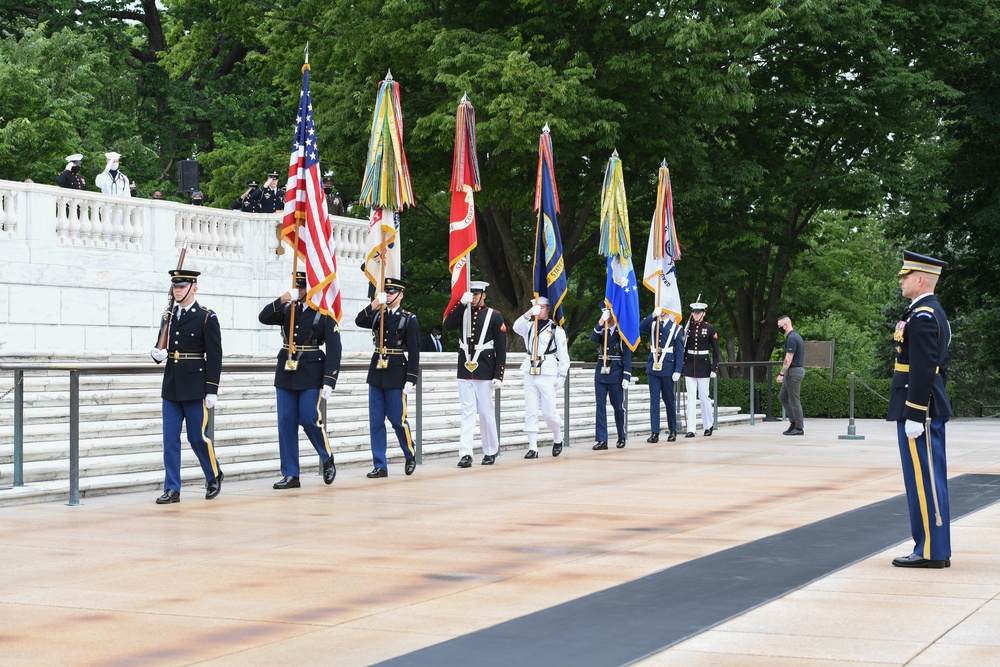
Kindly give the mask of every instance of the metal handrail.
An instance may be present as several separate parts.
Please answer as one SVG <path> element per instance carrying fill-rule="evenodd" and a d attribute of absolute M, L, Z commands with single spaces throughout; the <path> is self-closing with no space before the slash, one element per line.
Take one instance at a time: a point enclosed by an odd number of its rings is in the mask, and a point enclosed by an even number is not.
<path fill-rule="evenodd" d="M 14 375 L 14 487 L 24 486 L 23 472 L 24 426 L 24 374 L 34 372 L 68 372 L 70 385 L 70 427 L 69 455 L 70 461 L 69 506 L 80 505 L 79 476 L 79 377 L 85 375 L 151 375 L 163 372 L 163 368 L 144 363 L 66 363 L 0 362 L 0 371 L 12 371 Z M 415 441 L 417 462 L 422 464 L 422 378 L 424 370 L 456 369 L 455 361 L 422 360 L 417 384 Z M 222 373 L 252 372 L 274 372 L 275 362 L 229 362 L 222 365 Z M 564 421 L 563 434 L 565 446 L 569 446 L 570 418 L 570 374 L 566 375 L 564 397 Z M 341 371 L 367 371 L 371 364 L 367 361 L 346 361 L 341 363 Z M 501 405 L 500 391 L 496 390 L 494 407 L 499 429 Z M 209 410 L 208 428 L 209 438 L 214 435 L 214 408 Z M 570 362 L 571 370 L 588 367 L 588 362 Z M 326 400 L 321 406 L 326 424 Z"/>
<path fill-rule="evenodd" d="M 783 361 L 752 361 L 748 362 L 721 362 L 718 367 L 749 367 L 750 374 L 749 381 L 749 398 L 750 426 L 755 425 L 755 403 L 754 399 L 755 379 L 755 366 L 762 366 L 772 367 L 782 365 Z M 772 414 L 773 376 L 768 370 L 767 393 L 767 405 L 764 422 L 780 421 Z M 717 382 L 716 384 L 716 400 L 717 398 Z M 717 410 L 717 399 L 716 401 L 716 412 Z"/>

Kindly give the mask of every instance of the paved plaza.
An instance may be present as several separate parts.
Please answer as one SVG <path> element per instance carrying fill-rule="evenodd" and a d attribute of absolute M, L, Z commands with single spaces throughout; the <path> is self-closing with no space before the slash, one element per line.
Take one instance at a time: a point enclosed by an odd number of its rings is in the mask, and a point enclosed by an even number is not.
<path fill-rule="evenodd" d="M 894 425 L 875 420 L 857 423 L 864 440 L 842 440 L 847 422 L 807 420 L 805 437 L 782 437 L 786 422 L 724 427 L 713 436 L 650 444 L 636 431 L 625 450 L 591 451 L 591 441 L 576 441 L 557 459 L 544 447 L 538 460 L 523 460 L 523 451 L 505 451 L 493 467 L 456 468 L 456 459 L 429 459 L 409 478 L 394 464 L 387 479 L 366 480 L 364 468 L 344 468 L 331 488 L 317 476 L 302 477 L 303 488 L 279 493 L 264 479 L 225 483 L 220 498 L 206 502 L 202 488 L 185 485 L 178 505 L 156 506 L 156 492 L 87 498 L 77 508 L 55 503 L 0 508 L 0 667 L 51 665 L 324 665 L 415 664 L 437 645 L 458 640 L 484 649 L 467 664 L 510 664 L 504 644 L 483 640 L 492 628 L 519 620 L 526 628 L 561 606 L 595 594 L 612 594 L 627 584 L 731 550 L 740 572 L 739 548 L 898 497 L 903 492 Z M 987 505 L 953 522 L 953 567 L 937 571 L 892 568 L 891 557 L 909 553 L 911 542 L 860 556 L 852 563 L 736 615 L 694 630 L 688 638 L 638 655 L 624 647 L 615 663 L 651 666 L 1000 665 L 1000 504 Z M 993 420 L 955 420 L 948 426 L 949 477 L 1000 475 L 1000 424 Z M 597 650 L 626 632 L 614 611 L 592 628 L 565 617 L 563 626 L 575 650 Z M 652 619 L 674 620 L 678 603 L 668 595 L 645 601 Z M 752 581 L 768 584 L 786 569 L 776 560 L 772 571 L 755 568 Z M 789 563 L 812 558 L 805 549 L 782 556 Z M 563 661 L 539 654 L 538 665 L 574 664 Z M 0 471 L 0 486 L 10 485 L 10 469 Z M 530 630 L 508 646 L 534 641 Z"/>

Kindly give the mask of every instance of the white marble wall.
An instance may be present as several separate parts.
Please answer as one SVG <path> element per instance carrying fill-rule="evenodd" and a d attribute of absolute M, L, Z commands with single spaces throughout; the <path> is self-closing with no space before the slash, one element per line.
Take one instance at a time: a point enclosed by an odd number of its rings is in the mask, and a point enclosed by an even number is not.
<path fill-rule="evenodd" d="M 100 193 L 71 191 L 52 186 L 0 180 L 0 337 L 5 352 L 58 350 L 65 351 L 123 352 L 149 349 L 155 341 L 158 322 L 168 297 L 169 270 L 175 268 L 180 247 L 188 242 L 186 266 L 200 271 L 198 303 L 217 311 L 222 326 L 225 353 L 254 355 L 275 352 L 282 342 L 276 328 L 259 325 L 257 315 L 265 303 L 291 287 L 292 254 L 289 248 L 279 257 L 275 228 L 281 216 L 196 207 L 172 202 L 108 197 Z M 367 281 L 359 268 L 364 254 L 367 221 L 335 216 L 333 221 L 344 315 L 341 324 L 345 352 L 368 352 L 371 348 L 370 334 L 354 326 L 354 317 L 367 301 Z"/>

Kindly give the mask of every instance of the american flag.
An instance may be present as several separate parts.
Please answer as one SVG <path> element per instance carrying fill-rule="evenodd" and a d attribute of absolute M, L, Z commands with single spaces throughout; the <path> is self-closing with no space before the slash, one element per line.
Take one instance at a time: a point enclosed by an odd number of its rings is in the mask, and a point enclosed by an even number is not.
<path fill-rule="evenodd" d="M 310 67 L 307 62 L 303 67 L 303 78 L 294 139 L 290 160 L 281 233 L 282 239 L 292 247 L 304 262 L 307 282 L 307 301 L 310 307 L 332 317 L 339 323 L 342 313 L 340 288 L 337 277 L 337 263 L 326 199 L 323 189 L 309 80 Z"/>

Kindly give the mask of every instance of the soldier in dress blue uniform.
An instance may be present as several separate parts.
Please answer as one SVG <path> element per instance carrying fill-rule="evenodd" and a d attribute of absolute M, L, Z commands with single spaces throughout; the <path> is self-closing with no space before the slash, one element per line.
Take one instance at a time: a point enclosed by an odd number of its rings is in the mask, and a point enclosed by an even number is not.
<path fill-rule="evenodd" d="M 595 369 L 596 419 L 595 437 L 596 441 L 593 450 L 608 450 L 607 403 L 609 395 L 614 414 L 617 434 L 616 447 L 620 449 L 626 447 L 627 439 L 624 401 L 625 393 L 631 381 L 632 351 L 624 344 L 617 326 L 610 321 L 611 311 L 605 308 L 591 335 L 591 341 L 597 344 L 597 364 Z"/>
<path fill-rule="evenodd" d="M 950 566 L 950 514 L 947 479 L 945 424 L 953 413 L 945 388 L 949 361 L 950 326 L 946 314 L 933 293 L 946 261 L 904 250 L 899 282 L 903 297 L 911 299 L 911 305 L 897 325 L 894 335 L 896 354 L 887 420 L 897 422 L 897 432 L 914 546 L 912 554 L 893 559 L 893 565 L 901 567 L 942 568 Z"/>
<path fill-rule="evenodd" d="M 265 306 L 259 315 L 261 324 L 280 326 L 284 345 L 278 354 L 274 385 L 276 389 L 279 443 L 282 479 L 274 484 L 272 488 L 280 490 L 300 487 L 300 479 L 298 428 L 300 424 L 322 460 L 324 484 L 332 484 L 336 475 L 334 456 L 320 415 L 320 400 L 330 400 L 338 378 L 342 349 L 339 327 L 334 319 L 308 306 L 306 299 L 307 284 L 305 272 L 296 272 L 296 298 L 287 292 Z M 294 307 L 294 337 L 289 335 Z M 290 358 L 290 338 L 294 345 L 294 355 Z"/>
<path fill-rule="evenodd" d="M 261 191 L 256 180 L 251 179 L 247 183 L 247 188 L 244 193 L 237 198 L 231 206 L 231 210 L 240 210 L 245 213 L 257 213 L 261 211 L 260 205 L 261 195 Z"/>
<path fill-rule="evenodd" d="M 691 314 L 684 331 L 685 351 L 683 374 L 685 378 L 687 406 L 686 414 L 687 428 L 686 438 L 695 438 L 695 399 L 696 391 L 700 404 L 704 435 L 711 436 L 714 430 L 714 423 L 711 419 L 712 412 L 709 396 L 709 380 L 716 377 L 721 357 L 717 333 L 713 325 L 704 319 L 707 305 L 700 301 L 700 294 L 699 301 L 690 304 Z"/>
<path fill-rule="evenodd" d="M 506 328 L 502 314 L 486 306 L 486 289 L 490 283 L 483 281 L 470 281 L 470 291 L 465 293 L 444 320 L 444 327 L 451 331 L 461 328 L 457 373 L 459 398 L 462 411 L 462 427 L 460 439 L 458 467 L 467 468 L 472 466 L 473 440 L 477 411 L 484 457 L 481 465 L 493 465 L 499 452 L 499 438 L 494 412 L 493 391 L 502 388 L 506 359 Z"/>
<path fill-rule="evenodd" d="M 419 374 L 419 354 L 420 332 L 416 316 L 401 308 L 405 283 L 399 278 L 385 278 L 385 291 L 377 293 L 370 304 L 356 316 L 356 326 L 372 330 L 374 349 L 367 378 L 369 393 L 370 436 L 374 467 L 366 476 L 370 478 L 387 477 L 386 438 L 385 420 L 388 419 L 394 430 L 405 456 L 405 475 L 411 475 L 416 469 L 415 449 L 406 417 L 407 411 L 407 397 L 414 394 Z M 384 317 L 384 327 L 380 322 Z"/>
<path fill-rule="evenodd" d="M 273 171 L 268 173 L 268 177 L 260 191 L 259 208 L 258 212 L 265 213 L 273 213 L 283 209 L 284 205 L 284 199 L 283 190 L 279 190 L 278 185 L 279 172 Z M 279 199 L 279 192 L 282 193 Z"/>
<path fill-rule="evenodd" d="M 157 504 L 179 503 L 181 448 L 180 437 L 182 422 L 186 422 L 187 439 L 199 460 L 206 479 L 206 499 L 213 499 L 219 494 L 224 475 L 219 466 L 212 442 L 205 433 L 209 412 L 216 404 L 221 373 L 222 353 L 220 324 L 215 313 L 196 302 L 198 271 L 186 269 L 170 270 L 175 308 L 169 313 L 165 313 L 160 333 L 167 327 L 166 349 L 154 347 L 150 354 L 157 364 L 166 361 L 161 393 L 163 417 L 163 452 L 165 472 L 164 493 L 156 500 Z"/>
<path fill-rule="evenodd" d="M 640 324 L 640 334 L 650 340 L 650 353 L 646 368 L 649 383 L 651 434 L 646 441 L 650 443 L 657 443 L 659 439 L 660 425 L 660 415 L 659 406 L 661 395 L 666 409 L 669 434 L 667 438 L 667 442 L 674 442 L 677 438 L 675 384 L 680 379 L 684 360 L 683 330 L 671 314 L 662 307 L 657 306 Z"/>

